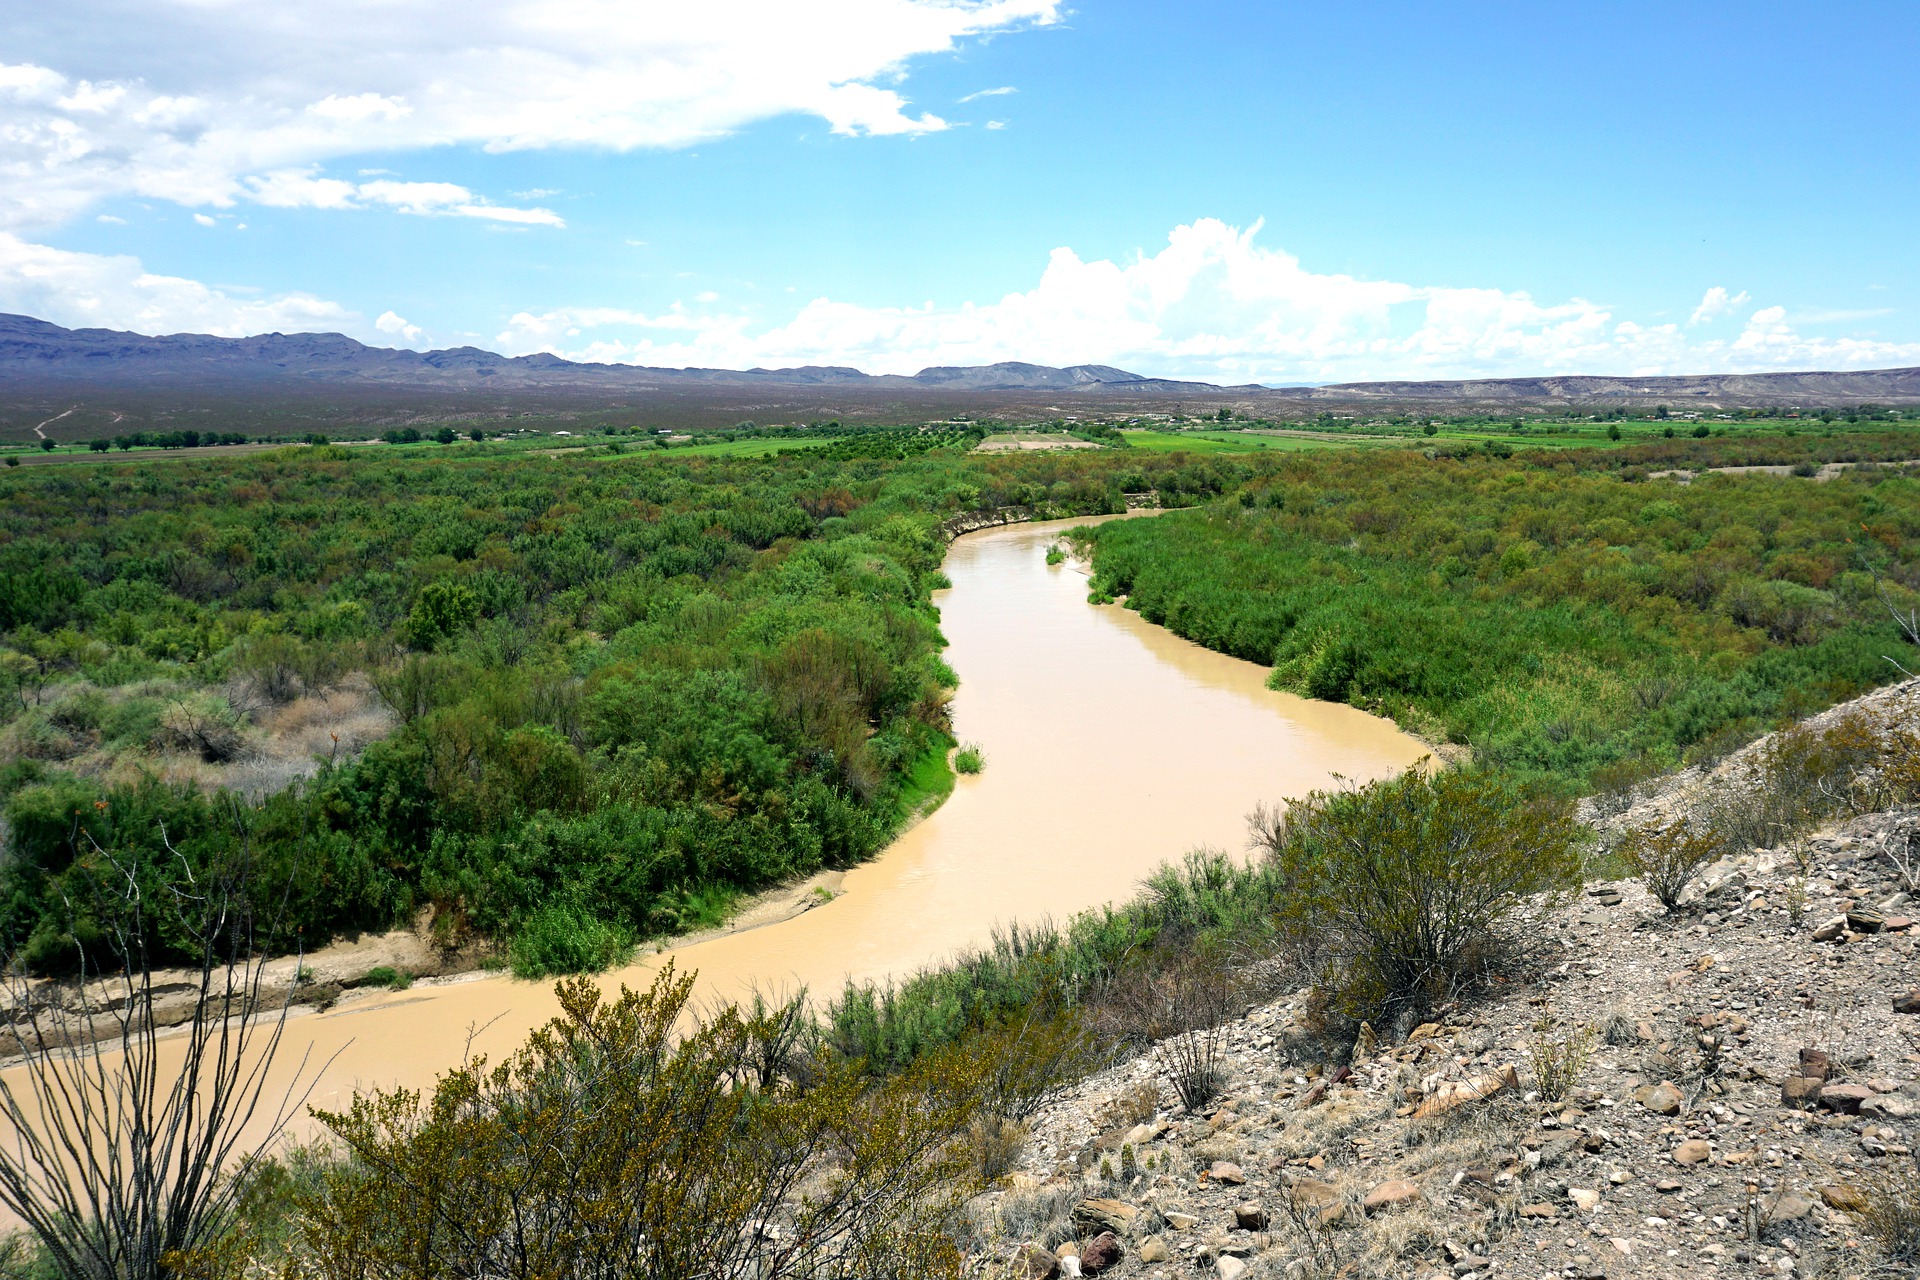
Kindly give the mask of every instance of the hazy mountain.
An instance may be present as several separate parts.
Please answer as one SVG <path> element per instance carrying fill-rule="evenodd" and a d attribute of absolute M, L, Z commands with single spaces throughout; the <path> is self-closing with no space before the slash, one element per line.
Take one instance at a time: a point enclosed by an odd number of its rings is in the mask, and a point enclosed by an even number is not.
<path fill-rule="evenodd" d="M 674 384 L 847 387 L 1090 391 L 1119 386 L 1129 391 L 1207 391 L 1211 385 L 1153 379 L 1105 366 L 1085 365 L 1064 369 L 1013 362 L 984 366 L 929 368 L 913 376 L 869 375 L 855 368 L 830 366 L 737 370 L 578 363 L 547 354 L 507 357 L 470 346 L 424 352 L 368 346 L 339 334 L 268 334 L 236 339 L 190 334 L 151 336 L 104 329 L 68 329 L 30 317 L 0 314 L 0 379 L 41 384 L 58 382 L 199 385 L 298 381 L 349 382 L 467 390 L 512 388 L 642 390 Z"/>
<path fill-rule="evenodd" d="M 268 334 L 236 339 L 190 334 L 152 336 L 102 329 L 68 329 L 26 316 L 0 314 L 0 388 L 61 394 L 122 388 L 154 393 L 191 390 L 229 395 L 355 396 L 374 393 L 415 397 L 450 392 L 632 402 L 724 398 L 731 413 L 742 395 L 771 394 L 782 409 L 806 403 L 882 406 L 977 406 L 1003 396 L 1005 404 L 1027 407 L 1040 395 L 1065 406 L 1085 396 L 1110 409 L 1174 399 L 1281 412 L 1302 407 L 1413 405 L 1502 406 L 1671 401 L 1703 406 L 1920 402 L 1920 368 L 1843 372 L 1801 372 L 1643 377 L 1566 376 L 1436 381 L 1392 381 L 1292 387 L 1232 386 L 1154 378 L 1103 365 L 1056 367 L 1016 362 L 967 367 L 930 367 L 912 375 L 871 375 L 844 365 L 738 370 L 578 363 L 547 354 L 510 357 L 468 346 L 427 352 L 371 347 L 339 334 Z"/>

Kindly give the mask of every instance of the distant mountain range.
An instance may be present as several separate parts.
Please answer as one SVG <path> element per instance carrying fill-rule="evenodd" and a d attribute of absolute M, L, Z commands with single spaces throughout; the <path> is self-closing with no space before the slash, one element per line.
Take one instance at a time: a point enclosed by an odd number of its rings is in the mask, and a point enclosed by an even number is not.
<path fill-rule="evenodd" d="M 913 375 L 872 375 L 844 366 L 735 370 L 580 363 L 545 354 L 511 358 L 470 346 L 425 352 L 371 347 L 339 334 L 271 334 L 235 339 L 189 334 L 153 336 L 103 329 L 69 329 L 27 316 L 0 314 L 0 390 L 53 392 L 137 388 L 146 393 L 188 389 L 236 394 L 392 392 L 532 395 L 644 400 L 649 392 L 674 397 L 776 393 L 783 402 L 850 394 L 860 402 L 914 403 L 1000 396 L 1029 404 L 1034 396 L 1114 405 L 1193 400 L 1280 410 L 1306 402 L 1356 406 L 1403 404 L 1494 405 L 1673 402 L 1715 405 L 1920 403 L 1920 368 L 1843 372 L 1797 372 L 1649 377 L 1576 376 L 1352 383 L 1307 387 L 1230 386 L 1148 377 L 1104 365 L 1056 367 L 1016 362 L 924 369 Z"/>
<path fill-rule="evenodd" d="M 741 371 L 572 362 L 546 353 L 512 358 L 470 346 L 428 351 L 371 347 L 339 334 L 268 334 L 235 339 L 193 334 L 150 336 L 105 329 L 68 329 L 27 316 L 0 314 L 0 380 L 97 384 L 133 381 L 196 385 L 283 381 L 348 382 L 459 390 L 520 388 L 636 390 L 688 385 L 934 389 L 954 391 L 1095 391 L 1112 388 L 1136 392 L 1202 392 L 1218 390 L 1210 384 L 1149 378 L 1107 366 L 1083 365 L 1061 368 L 1015 362 L 969 367 L 931 367 L 912 375 L 870 375 L 852 367 L 816 366 Z"/>

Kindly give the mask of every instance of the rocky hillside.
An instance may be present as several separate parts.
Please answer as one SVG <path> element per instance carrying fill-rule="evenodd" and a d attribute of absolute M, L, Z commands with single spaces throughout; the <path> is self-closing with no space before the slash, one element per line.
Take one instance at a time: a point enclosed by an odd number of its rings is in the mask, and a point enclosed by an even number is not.
<path fill-rule="evenodd" d="M 975 1249 L 983 1266 L 1031 1280 L 1084 1274 L 1226 1280 L 1266 1276 L 1442 1277 L 1825 1276 L 1914 1275 L 1914 1259 L 1891 1261 L 1877 1244 L 1888 1214 L 1904 1212 L 1907 1237 L 1920 1250 L 1920 926 L 1920 813 L 1856 815 L 1780 847 L 1753 850 L 1706 867 L 1670 914 L 1635 880 L 1596 881 L 1574 900 L 1537 904 L 1541 955 L 1533 974 L 1416 1028 L 1404 1042 L 1328 1047 L 1315 1037 L 1304 991 L 1258 1005 L 1217 1035 L 1224 1091 L 1197 1111 L 1179 1106 L 1172 1083 L 1179 1055 L 1171 1042 L 1083 1082 L 1036 1117 L 1014 1173 L 974 1206 Z M 1912 706 L 1920 687 L 1911 682 L 1870 701 L 1880 712 Z M 1674 803 L 1679 786 L 1640 804 Z"/>

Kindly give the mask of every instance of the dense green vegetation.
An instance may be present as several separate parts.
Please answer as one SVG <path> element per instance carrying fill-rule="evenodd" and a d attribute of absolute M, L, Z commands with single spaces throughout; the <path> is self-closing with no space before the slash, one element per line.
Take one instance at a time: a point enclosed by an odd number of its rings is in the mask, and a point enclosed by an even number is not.
<path fill-rule="evenodd" d="M 1920 586 L 1920 475 L 1863 467 L 1822 483 L 1795 476 L 1753 475 L 1631 482 L 1651 465 L 1710 465 L 1797 450 L 1796 457 L 1914 455 L 1911 432 L 1779 441 L 1763 448 L 1742 440 L 1647 444 L 1599 457 L 1468 449 L 1327 454 L 1274 461 L 1230 499 L 1159 520 L 1108 525 L 1093 531 L 1097 593 L 1125 597 L 1144 616 L 1210 647 L 1275 666 L 1275 686 L 1381 711 L 1433 736 L 1471 745 L 1483 765 L 1578 789 L 1619 761 L 1663 765 L 1749 737 L 1775 720 L 1804 713 L 1896 676 L 1886 654 L 1911 656 L 1879 598 L 1881 584 L 1909 603 Z"/>
<path fill-rule="evenodd" d="M 511 939 L 514 967 L 527 974 L 598 966 L 639 938 L 713 920 L 740 890 L 870 856 L 914 807 L 948 787 L 947 672 L 929 592 L 941 582 L 939 521 L 961 511 L 1018 504 L 1063 516 L 1123 509 L 1122 490 L 1158 487 L 1175 503 L 1218 495 L 1246 473 L 1184 458 L 966 455 L 975 435 L 892 431 L 767 459 L 680 458 L 669 452 L 559 457 L 433 446 L 292 449 L 243 457 L 13 471 L 0 476 L 1 789 L 10 855 L 0 873 L 0 937 L 34 969 L 66 970 L 103 937 L 94 888 L 124 868 L 154 892 L 245 847 L 294 887 L 288 919 L 309 947 L 340 931 L 393 926 L 428 908 L 443 940 Z M 276 724 L 339 703 L 383 725 L 363 751 L 326 742 L 338 721 L 313 717 L 321 760 L 272 758 Z"/>

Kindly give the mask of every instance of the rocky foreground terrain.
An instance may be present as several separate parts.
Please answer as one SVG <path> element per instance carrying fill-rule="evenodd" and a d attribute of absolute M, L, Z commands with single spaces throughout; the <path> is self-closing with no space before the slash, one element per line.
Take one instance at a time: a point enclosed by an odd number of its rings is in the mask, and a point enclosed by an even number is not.
<path fill-rule="evenodd" d="M 1540 905 L 1533 931 L 1542 955 L 1534 974 L 1417 1028 L 1402 1042 L 1331 1048 L 1307 1034 L 1305 992 L 1255 1007 L 1219 1033 L 1224 1092 L 1197 1112 L 1177 1105 L 1166 1045 L 1082 1082 L 1035 1117 L 1012 1175 L 973 1206 L 975 1258 L 983 1272 L 1036 1280 L 1055 1275 L 1253 1280 L 1263 1276 L 1516 1277 L 1916 1275 L 1878 1250 L 1868 1217 L 1886 1209 L 1891 1186 L 1920 1218 L 1920 902 L 1913 855 L 1920 850 L 1920 815 L 1867 814 L 1785 847 L 1756 851 L 1709 866 L 1670 914 L 1635 881 L 1590 883 L 1576 900 Z"/>

